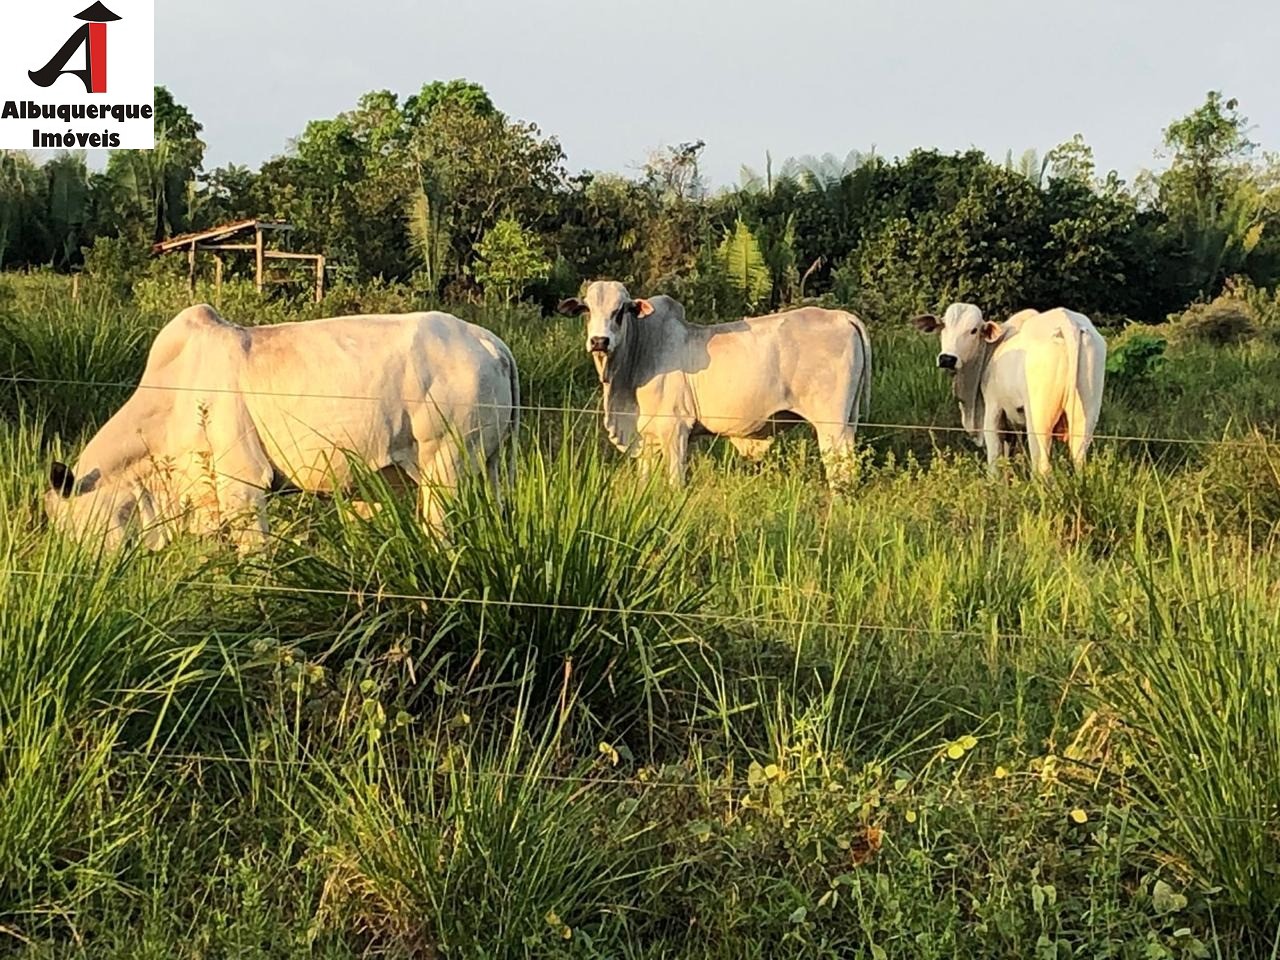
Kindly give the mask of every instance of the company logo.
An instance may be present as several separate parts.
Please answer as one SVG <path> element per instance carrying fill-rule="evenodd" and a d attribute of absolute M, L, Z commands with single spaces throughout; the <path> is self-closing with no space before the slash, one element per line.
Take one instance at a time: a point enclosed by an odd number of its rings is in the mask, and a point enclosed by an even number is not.
<path fill-rule="evenodd" d="M 87 92 L 98 94 L 107 93 L 107 69 L 108 57 L 107 24 L 122 19 L 99 2 L 95 2 L 92 6 L 75 15 L 76 19 L 87 22 L 72 34 L 66 42 L 40 70 L 29 72 L 30 80 L 40 87 L 49 87 L 64 73 L 82 78 Z M 65 68 L 72 57 L 82 47 L 87 47 L 87 61 L 85 70 L 71 70 Z"/>
<path fill-rule="evenodd" d="M 154 0 L 96 0 L 85 9 L 86 0 L 43 0 L 7 6 L 5 28 L 0 33 L 0 149 L 148 149 L 154 146 Z"/>

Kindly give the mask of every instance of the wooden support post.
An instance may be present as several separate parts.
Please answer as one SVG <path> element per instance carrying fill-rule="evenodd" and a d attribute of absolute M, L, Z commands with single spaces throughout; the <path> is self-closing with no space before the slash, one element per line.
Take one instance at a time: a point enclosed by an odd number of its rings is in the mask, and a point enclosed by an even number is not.
<path fill-rule="evenodd" d="M 196 246 L 194 242 L 190 246 L 188 252 L 188 281 L 189 293 L 194 299 L 196 288 Z"/>
<path fill-rule="evenodd" d="M 324 282 L 325 258 L 322 254 L 316 257 L 315 272 L 315 301 L 317 304 L 322 302 L 324 294 Z"/>
<path fill-rule="evenodd" d="M 264 289 L 264 255 L 265 251 L 264 242 L 264 232 L 260 224 L 255 231 L 256 275 L 256 285 L 258 293 L 262 293 Z"/>
<path fill-rule="evenodd" d="M 223 278 L 224 262 L 223 258 L 221 254 L 215 254 L 215 306 L 221 309 L 221 294 Z"/>

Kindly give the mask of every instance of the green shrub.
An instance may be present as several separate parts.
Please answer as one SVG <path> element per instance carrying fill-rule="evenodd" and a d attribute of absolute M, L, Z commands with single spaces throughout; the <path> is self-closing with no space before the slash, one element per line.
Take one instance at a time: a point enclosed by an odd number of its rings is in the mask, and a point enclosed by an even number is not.
<path fill-rule="evenodd" d="M 1258 332 L 1258 318 L 1248 301 L 1226 294 L 1206 304 L 1202 303 L 1194 304 L 1176 318 L 1171 319 L 1169 328 L 1171 336 L 1178 342 L 1204 342 L 1218 347 L 1239 343 L 1253 338 Z"/>
<path fill-rule="evenodd" d="M 119 297 L 129 296 L 134 281 L 142 274 L 146 261 L 147 251 L 123 238 L 102 235 L 96 238 L 91 246 L 84 249 L 84 273 L 104 292 Z"/>
<path fill-rule="evenodd" d="M 1157 334 L 1147 332 L 1135 324 L 1128 328 L 1118 341 L 1109 348 L 1106 364 L 1106 374 L 1109 382 L 1119 387 L 1148 383 L 1154 379 L 1165 363 L 1165 354 L 1168 344 L 1167 339 Z"/>

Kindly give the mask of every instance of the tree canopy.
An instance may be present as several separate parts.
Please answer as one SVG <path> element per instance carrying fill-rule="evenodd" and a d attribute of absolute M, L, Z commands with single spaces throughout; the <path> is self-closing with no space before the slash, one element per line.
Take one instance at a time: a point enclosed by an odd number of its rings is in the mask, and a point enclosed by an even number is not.
<path fill-rule="evenodd" d="M 1062 304 L 1103 316 L 1156 320 L 1192 299 L 1212 297 L 1234 275 L 1266 287 L 1280 280 L 1280 164 L 1257 151 L 1238 103 L 1217 92 L 1162 131 L 1167 167 L 1127 185 L 1113 172 L 1099 176 L 1090 146 L 1078 135 L 1042 155 L 1032 150 L 997 162 L 977 151 L 949 154 L 923 148 L 896 160 L 857 151 L 766 162 L 762 173 L 745 166 L 739 186 L 711 191 L 700 171 L 701 139 L 655 150 L 634 178 L 608 173 L 570 174 L 558 139 L 501 112 L 481 85 L 458 79 L 430 81 L 404 99 L 387 89 L 367 93 L 348 111 L 307 124 L 287 152 L 254 169 L 233 165 L 205 172 L 203 126 L 165 87 L 156 87 L 156 149 L 112 152 L 104 173 L 92 174 L 79 154 L 62 154 L 39 164 L 17 151 L 0 154 L 0 266 L 76 267 L 99 236 L 139 249 L 173 234 L 247 216 L 287 218 L 307 248 L 323 251 L 351 278 L 402 281 L 436 297 L 478 296 L 484 287 L 546 300 L 574 292 L 581 280 L 608 274 L 648 292 L 671 292 L 717 314 L 766 309 L 822 295 L 888 321 L 956 297 L 974 300 L 992 311 Z"/>

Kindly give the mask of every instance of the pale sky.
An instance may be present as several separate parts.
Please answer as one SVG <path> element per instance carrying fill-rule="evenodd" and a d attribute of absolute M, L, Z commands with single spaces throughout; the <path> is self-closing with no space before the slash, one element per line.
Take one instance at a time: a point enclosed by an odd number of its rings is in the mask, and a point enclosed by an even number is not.
<path fill-rule="evenodd" d="M 1262 147 L 1280 151 L 1280 4 L 1272 0 L 919 0 L 911 3 L 882 0 L 649 0 L 626 4 L 608 0 L 365 0 L 355 3 L 332 0 L 157 0 L 156 77 L 204 123 L 208 168 L 230 162 L 254 166 L 283 151 L 308 121 L 350 109 L 363 92 L 384 87 L 406 96 L 430 80 L 463 77 L 485 86 L 498 108 L 560 137 L 571 168 L 633 172 L 655 146 L 705 139 L 704 170 L 716 186 L 736 181 L 741 163 L 763 169 L 766 150 L 779 162 L 786 156 L 870 149 L 892 158 L 919 146 L 953 150 L 976 147 L 998 158 L 1030 148 L 1044 151 L 1080 131 L 1094 148 L 1101 171 L 1115 167 L 1125 178 L 1154 165 L 1163 127 L 1199 104 L 1210 88 L 1238 98 Z"/>

